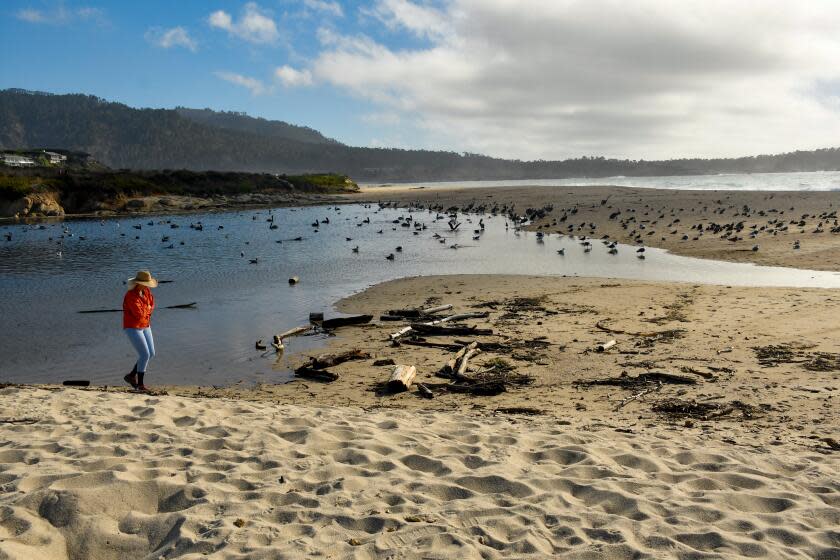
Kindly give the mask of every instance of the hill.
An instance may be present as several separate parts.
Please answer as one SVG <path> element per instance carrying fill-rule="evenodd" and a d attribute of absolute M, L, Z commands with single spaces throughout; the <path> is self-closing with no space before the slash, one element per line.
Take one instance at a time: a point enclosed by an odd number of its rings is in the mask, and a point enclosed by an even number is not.
<path fill-rule="evenodd" d="M 256 118 L 238 113 L 218 112 L 207 109 L 138 109 L 92 96 L 78 94 L 58 95 L 11 89 L 0 91 L 0 149 L 15 149 L 47 146 L 89 153 L 96 160 L 112 168 L 213 170 L 297 174 L 331 171 L 346 174 L 360 181 L 382 182 L 481 179 L 546 179 L 572 177 L 640 176 L 835 170 L 840 169 L 840 148 L 728 159 L 685 159 L 662 161 L 627 160 L 587 157 L 557 161 L 530 161 L 506 160 L 475 154 L 438 151 L 351 147 L 335 141 L 310 128 Z"/>

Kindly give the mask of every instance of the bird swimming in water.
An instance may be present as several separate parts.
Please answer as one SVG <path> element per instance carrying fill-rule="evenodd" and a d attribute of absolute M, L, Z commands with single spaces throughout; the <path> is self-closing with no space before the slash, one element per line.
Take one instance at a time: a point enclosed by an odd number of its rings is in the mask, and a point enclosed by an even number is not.
<path fill-rule="evenodd" d="M 386 256 L 387 261 L 388 260 L 394 260 L 395 258 L 394 254 L 392 253 Z"/>
<path fill-rule="evenodd" d="M 359 246 L 355 246 L 352 250 L 353 253 L 358 253 L 359 251 Z"/>
<path fill-rule="evenodd" d="M 557 253 L 562 256 L 563 255 L 565 255 L 565 250 L 566 249 L 562 248 L 558 250 L 557 249 Z"/>
<path fill-rule="evenodd" d="M 397 246 L 395 250 L 398 252 L 402 252 L 403 249 L 402 246 Z"/>

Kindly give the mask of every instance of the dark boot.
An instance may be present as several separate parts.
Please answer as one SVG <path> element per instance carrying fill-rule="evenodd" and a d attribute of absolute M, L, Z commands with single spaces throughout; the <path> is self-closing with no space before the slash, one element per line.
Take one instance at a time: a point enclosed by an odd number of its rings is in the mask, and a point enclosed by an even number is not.
<path fill-rule="evenodd" d="M 144 378 L 145 372 L 139 372 L 137 373 L 138 383 L 136 389 L 140 391 L 147 392 L 148 388 L 144 386 Z"/>
<path fill-rule="evenodd" d="M 124 377 L 124 381 L 125 381 L 134 389 L 138 389 L 137 368 L 136 363 L 131 372 Z"/>

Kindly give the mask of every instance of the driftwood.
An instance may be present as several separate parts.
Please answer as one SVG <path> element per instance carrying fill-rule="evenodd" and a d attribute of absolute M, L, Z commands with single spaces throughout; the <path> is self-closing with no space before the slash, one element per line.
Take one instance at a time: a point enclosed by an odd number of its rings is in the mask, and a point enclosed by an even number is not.
<path fill-rule="evenodd" d="M 421 315 L 431 315 L 452 309 L 454 305 L 448 304 L 427 308 L 421 311 Z"/>
<path fill-rule="evenodd" d="M 167 305 L 166 309 L 190 309 L 194 308 L 197 304 L 197 302 L 191 302 L 191 303 L 168 306 Z"/>
<path fill-rule="evenodd" d="M 417 387 L 418 389 L 418 393 L 425 398 L 431 399 L 434 398 L 434 394 L 432 390 L 423 383 L 419 383 Z"/>
<path fill-rule="evenodd" d="M 416 375 L 416 367 L 412 365 L 397 365 L 394 369 L 386 386 L 392 391 L 407 391 L 410 387 Z"/>
<path fill-rule="evenodd" d="M 489 316 L 489 312 L 468 312 L 466 313 L 456 314 L 439 319 L 421 323 L 414 323 L 410 326 L 404 327 L 398 331 L 390 335 L 390 338 L 393 342 L 397 340 L 416 329 L 419 324 L 428 327 L 439 325 L 448 322 L 476 318 L 485 318 Z M 417 331 L 420 332 L 430 333 L 428 331 Z M 448 334 L 460 334 L 458 333 L 445 333 Z M 470 333 L 462 333 L 465 334 L 472 334 Z"/>
<path fill-rule="evenodd" d="M 614 412 L 619 410 L 627 404 L 636 400 L 644 396 L 649 393 L 661 390 L 663 386 L 660 381 L 656 386 L 647 388 L 631 396 L 624 399 L 617 405 L 613 409 Z"/>
<path fill-rule="evenodd" d="M 596 328 L 602 331 L 612 334 L 625 334 L 630 336 L 641 337 L 657 337 L 672 331 L 662 331 L 640 332 L 634 332 L 610 328 L 603 325 L 603 321 L 598 321 L 595 325 Z"/>
<path fill-rule="evenodd" d="M 441 349 L 452 351 L 457 351 L 461 349 L 463 345 L 455 343 L 444 343 L 430 342 L 423 339 L 418 339 L 410 338 L 402 341 L 402 344 L 412 345 L 416 346 Z"/>
<path fill-rule="evenodd" d="M 370 358 L 370 354 L 358 349 L 352 350 L 337 354 L 323 354 L 316 357 L 310 357 L 310 362 L 307 366 L 317 369 L 323 369 L 335 366 L 348 361 L 361 360 Z"/>
<path fill-rule="evenodd" d="M 481 352 L 478 348 L 471 348 L 466 351 L 458 364 L 457 368 L 455 371 L 455 377 L 459 379 L 465 378 L 465 375 L 469 361 L 472 357 Z"/>
<path fill-rule="evenodd" d="M 123 311 L 123 309 L 99 309 L 95 310 L 81 310 L 76 313 L 83 314 L 111 313 L 118 313 Z M 175 305 L 164 307 L 167 309 L 191 309 L 196 308 L 197 302 L 191 302 L 191 303 Z"/>
<path fill-rule="evenodd" d="M 576 381 L 572 385 L 581 386 L 616 386 L 629 389 L 642 388 L 651 383 L 674 384 L 697 384 L 696 378 L 661 372 L 648 372 L 632 377 L 627 375 L 611 378 L 587 380 Z"/>
<path fill-rule="evenodd" d="M 282 341 L 286 338 L 311 330 L 313 326 L 307 325 L 293 328 L 273 336 L 273 340 L 272 345 L 278 353 L 283 351 L 285 347 Z"/>
<path fill-rule="evenodd" d="M 295 371 L 295 375 L 309 379 L 330 382 L 337 380 L 340 376 L 336 373 L 326 369 L 319 369 L 311 367 L 308 365 L 298 367 Z"/>
<path fill-rule="evenodd" d="M 447 376 L 450 376 L 459 369 L 459 363 L 467 352 L 477 348 L 477 342 L 473 342 L 464 346 L 449 360 L 447 362 L 442 369 L 442 373 Z"/>
<path fill-rule="evenodd" d="M 596 351 L 599 352 L 603 352 L 607 350 L 616 345 L 616 340 L 613 339 L 609 341 L 601 344 L 596 345 Z"/>
<path fill-rule="evenodd" d="M 90 381 L 88 380 L 66 380 L 61 383 L 65 386 L 73 386 L 86 387 L 90 385 Z"/>
<path fill-rule="evenodd" d="M 373 315 L 355 315 L 357 316 L 341 317 L 323 320 L 321 324 L 322 328 L 327 329 L 327 330 L 345 326 L 365 324 L 369 323 L 373 319 Z"/>
<path fill-rule="evenodd" d="M 415 323 L 409 326 L 413 330 L 426 335 L 451 336 L 476 335 L 493 335 L 493 329 L 481 329 L 474 326 L 455 326 L 449 327 L 438 325 L 431 325 L 424 323 Z"/>

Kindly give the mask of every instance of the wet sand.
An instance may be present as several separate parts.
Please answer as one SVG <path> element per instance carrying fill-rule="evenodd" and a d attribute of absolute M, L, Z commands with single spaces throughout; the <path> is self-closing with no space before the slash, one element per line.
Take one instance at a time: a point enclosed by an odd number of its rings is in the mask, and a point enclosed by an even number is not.
<path fill-rule="evenodd" d="M 366 187 L 361 194 L 374 201 L 390 201 L 402 205 L 416 204 L 463 208 L 471 204 L 491 209 L 495 205 L 513 207 L 521 215 L 528 209 L 554 205 L 554 211 L 528 228 L 569 234 L 568 226 L 574 224 L 574 234 L 600 238 L 605 235 L 622 243 L 637 244 L 637 235 L 648 246 L 664 248 L 677 254 L 695 257 L 818 270 L 840 270 L 840 232 L 836 212 L 840 207 L 840 192 L 764 191 L 694 191 L 586 186 L 412 189 L 393 187 Z M 735 236 L 730 232 L 716 232 L 705 229 L 711 224 L 734 225 L 743 222 L 744 229 Z M 748 236 L 754 224 L 760 235 L 753 239 Z M 741 240 L 731 241 L 720 237 L 725 233 Z M 786 231 L 767 223 L 776 219 Z M 800 249 L 793 249 L 796 240 L 800 240 Z M 616 212 L 621 212 L 613 220 L 609 217 Z M 568 217 L 565 222 L 559 221 L 565 213 Z M 757 244 L 758 251 L 751 250 Z"/>

